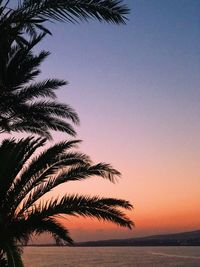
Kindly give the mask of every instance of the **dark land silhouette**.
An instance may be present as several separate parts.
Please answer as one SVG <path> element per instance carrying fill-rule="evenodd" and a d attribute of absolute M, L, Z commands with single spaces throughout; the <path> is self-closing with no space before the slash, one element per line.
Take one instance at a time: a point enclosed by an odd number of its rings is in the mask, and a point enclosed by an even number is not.
<path fill-rule="evenodd" d="M 149 236 L 145 237 L 132 238 L 128 239 L 119 239 L 105 240 L 93 241 L 76 243 L 75 246 L 84 246 L 88 247 L 93 246 L 199 246 L 200 244 L 200 230 L 195 230 L 197 231 L 184 232 L 172 234 L 156 235 Z"/>

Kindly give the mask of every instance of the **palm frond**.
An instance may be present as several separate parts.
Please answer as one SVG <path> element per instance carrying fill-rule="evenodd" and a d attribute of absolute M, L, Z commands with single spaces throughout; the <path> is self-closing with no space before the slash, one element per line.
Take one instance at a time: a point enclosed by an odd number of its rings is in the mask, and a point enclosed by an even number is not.
<path fill-rule="evenodd" d="M 0 148 L 0 159 L 1 163 L 3 166 L 3 168 L 0 168 L 0 180 L 1 184 L 0 191 L 0 196 L 2 199 L 5 195 L 3 194 L 6 193 L 13 181 L 13 180 L 17 175 L 30 156 L 31 156 L 33 151 L 34 151 L 40 146 L 44 144 L 45 140 L 43 139 L 33 139 L 33 137 L 27 137 L 29 138 L 18 140 L 20 141 L 16 142 L 15 139 L 8 140 L 4 140 L 1 145 Z M 6 180 L 5 177 L 9 177 Z"/>
<path fill-rule="evenodd" d="M 4 130 L 4 132 L 7 132 L 12 133 L 10 132 L 25 133 L 36 134 L 42 137 L 44 137 L 50 140 L 52 139 L 52 135 L 50 133 L 48 128 L 45 124 L 44 122 L 38 121 L 40 122 L 30 121 L 23 121 L 19 120 L 21 121 L 13 122 L 12 125 L 8 125 L 8 128 L 6 128 L 3 126 L 1 124 L 1 128 L 2 126 Z"/>
<path fill-rule="evenodd" d="M 18 6 L 14 8 L 5 7 L 5 3 L 0 3 L 0 47 L 1 45 L 0 56 L 5 55 L 10 45 L 16 42 L 21 46 L 28 46 L 29 41 L 25 39 L 29 37 L 36 38 L 39 33 L 44 34 L 51 34 L 50 30 L 46 27 L 45 22 L 50 21 L 50 22 L 57 21 L 73 23 L 76 23 L 93 19 L 103 22 L 118 24 L 125 24 L 127 20 L 127 16 L 130 11 L 126 4 L 124 4 L 122 0 L 60 0 L 56 1 L 52 0 L 44 0 L 40 1 L 36 0 L 21 1 L 23 2 L 18 2 Z"/>
<path fill-rule="evenodd" d="M 52 235 L 52 236 L 56 242 L 57 246 L 58 244 L 62 244 L 62 241 L 72 244 L 73 242 L 73 241 L 69 235 L 69 233 L 67 229 L 61 224 L 59 222 L 52 218 L 50 218 L 40 221 L 39 220 L 37 225 L 34 221 L 33 228 L 33 233 L 37 235 L 47 232 Z"/>
<path fill-rule="evenodd" d="M 49 53 L 49 52 L 45 51 L 41 51 L 38 55 L 33 55 L 30 49 L 27 54 L 26 56 L 24 53 L 24 49 L 20 49 L 9 61 L 9 63 L 6 68 L 6 81 L 5 79 L 4 84 L 9 90 L 17 89 L 29 82 L 30 82 L 40 74 L 40 71 L 38 67 L 39 67 L 44 60 L 48 57 Z M 25 52 L 27 52 L 27 49 L 25 49 Z"/>
<path fill-rule="evenodd" d="M 30 22 L 35 22 L 36 25 L 41 23 L 41 21 L 49 19 L 49 20 L 53 20 L 69 22 L 74 22 L 91 19 L 96 19 L 100 21 L 105 21 L 111 23 L 117 23 L 115 24 L 123 23 L 127 20 L 126 16 L 129 12 L 128 7 L 119 0 L 75 0 L 77 1 L 61 0 L 56 1 L 48 0 L 39 1 L 37 0 L 25 0 L 21 6 L 16 11 L 22 18 L 24 14 L 24 16 L 29 18 Z"/>
<path fill-rule="evenodd" d="M 81 216 L 86 217 L 97 218 L 98 220 L 109 221 L 118 225 L 122 227 L 127 227 L 131 229 L 133 225 L 132 221 L 129 220 L 123 212 L 117 209 L 121 207 L 127 209 L 131 209 L 132 205 L 126 201 L 113 199 L 109 197 L 109 201 L 103 198 L 98 197 L 94 197 L 74 195 L 67 195 L 60 199 L 53 199 L 50 201 L 43 204 L 41 203 L 32 207 L 31 211 L 26 215 L 28 216 L 27 221 L 32 220 L 36 218 L 43 218 L 55 217 L 60 214 L 63 214 L 73 216 Z"/>
<path fill-rule="evenodd" d="M 15 150 L 18 154 L 16 159 L 13 165 L 13 169 L 11 169 L 10 161 L 8 162 L 9 166 L 8 170 L 9 169 L 12 182 L 12 187 L 7 191 L 7 195 L 9 194 L 10 190 L 12 190 L 14 186 L 15 188 L 15 183 L 19 180 L 19 176 L 20 178 L 22 173 L 27 163 L 33 155 L 36 150 L 41 147 L 45 145 L 46 141 L 46 138 L 40 138 L 28 137 L 22 139 L 17 142 L 13 138 L 13 146 L 15 146 Z M 2 149 L 5 142 L 6 144 L 6 140 L 4 140 L 1 147 L 0 148 L 0 158 L 4 157 L 3 156 L 4 152 L 2 154 Z M 10 156 L 10 160 L 13 159 L 14 155 L 14 151 L 13 150 Z M 1 180 L 1 185 L 5 180 L 4 178 L 2 182 Z M 8 173 L 4 174 L 6 176 L 8 176 Z"/>
<path fill-rule="evenodd" d="M 42 82 L 35 83 L 25 87 L 18 92 L 17 91 L 17 96 L 22 102 L 26 101 L 31 100 L 34 98 L 42 97 L 46 97 L 55 99 L 56 98 L 56 94 L 53 91 L 67 84 L 67 82 L 65 81 L 60 80 L 56 79 L 49 79 Z"/>
<path fill-rule="evenodd" d="M 70 168 L 69 170 L 65 169 L 63 170 L 61 175 L 54 175 L 51 179 L 51 175 L 49 178 L 47 182 L 45 182 L 45 172 L 44 175 L 40 176 L 36 183 L 32 183 L 31 186 L 25 188 L 23 198 L 27 196 L 25 200 L 24 199 L 23 204 L 18 214 L 22 214 L 25 211 L 32 205 L 47 193 L 49 192 L 59 185 L 70 181 L 79 181 L 81 180 L 90 178 L 92 176 L 99 176 L 105 179 L 107 179 L 113 182 L 115 181 L 115 177 L 120 175 L 120 173 L 116 170 L 112 168 L 109 164 L 100 163 L 95 165 L 90 165 L 89 163 L 85 164 L 86 163 Z M 21 196 L 21 200 L 22 202 L 22 198 Z"/>
<path fill-rule="evenodd" d="M 63 118 L 67 118 L 71 120 L 73 123 L 77 124 L 79 123 L 79 119 L 77 113 L 68 105 L 50 101 L 38 101 L 28 106 L 28 112 L 31 114 L 37 113 L 38 114 L 43 114 L 43 116 L 49 116 L 47 115 L 55 116 Z"/>
<path fill-rule="evenodd" d="M 24 171 L 21 176 L 21 182 L 20 187 L 25 187 L 27 182 L 32 184 L 32 180 L 38 179 L 38 175 L 44 172 L 44 170 L 56 162 L 60 160 L 60 156 L 61 157 L 67 153 L 70 149 L 78 147 L 76 146 L 82 141 L 80 140 L 71 140 L 69 141 L 62 141 L 58 143 L 57 143 L 50 147 L 46 149 L 37 156 L 33 158 L 29 165 Z"/>
<path fill-rule="evenodd" d="M 18 44 L 12 45 L 7 53 L 3 53 L 2 58 L 0 61 L 0 68 L 3 61 L 2 67 L 2 71 L 0 74 L 0 132 L 23 132 L 41 135 L 47 138 L 51 138 L 50 130 L 65 132 L 70 135 L 75 136 L 76 133 L 72 125 L 65 120 L 69 119 L 73 124 L 79 124 L 79 119 L 77 113 L 68 105 L 57 102 L 54 100 L 49 101 L 49 98 L 55 99 L 56 97 L 55 90 L 68 83 L 64 81 L 56 79 L 51 79 L 40 82 L 30 82 L 38 76 L 40 72 L 39 66 L 50 53 L 43 51 L 36 55 L 33 54 L 32 50 L 35 45 L 44 38 L 44 34 L 34 37 L 28 45 L 22 46 Z"/>
<path fill-rule="evenodd" d="M 18 242 L 26 246 L 29 240 L 32 236 L 40 235 L 43 233 L 48 233 L 53 237 L 57 244 L 60 240 L 60 244 L 63 240 L 66 243 L 70 243 L 70 245 L 73 241 L 70 236 L 68 230 L 60 223 L 56 220 L 52 218 L 43 219 L 37 218 L 33 221 L 29 220 L 29 221 L 21 219 L 22 220 L 16 221 L 13 224 L 14 227 L 11 227 L 12 231 L 12 235 L 17 241 Z"/>
<path fill-rule="evenodd" d="M 64 156 L 66 152 L 72 148 L 76 147 L 77 144 L 80 143 L 80 140 L 72 140 L 70 141 L 63 141 L 54 145 L 40 153 L 38 156 L 32 158 L 31 162 L 26 166 L 22 170 L 20 176 L 16 181 L 12 181 L 13 185 L 12 194 L 9 190 L 8 194 L 9 196 L 8 201 L 14 209 L 23 199 L 29 192 L 33 188 L 41 181 L 41 176 L 44 177 L 42 180 L 48 178 L 48 171 L 50 167 L 54 168 L 56 163 L 63 159 L 63 154 Z M 85 154 L 82 158 L 83 161 L 86 160 L 89 162 L 89 158 Z M 76 160 L 80 160 L 79 156 Z M 3 142 L 10 142 L 9 140 Z M 8 161 L 12 159 L 11 157 Z M 64 164 L 68 164 L 67 162 Z"/>

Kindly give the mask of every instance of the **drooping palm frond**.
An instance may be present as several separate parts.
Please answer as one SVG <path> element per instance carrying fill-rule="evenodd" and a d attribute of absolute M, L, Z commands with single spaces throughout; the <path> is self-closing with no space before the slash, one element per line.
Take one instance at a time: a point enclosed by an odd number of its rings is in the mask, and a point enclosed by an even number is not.
<path fill-rule="evenodd" d="M 70 237 L 69 232 L 66 227 L 55 219 L 51 217 L 47 218 L 43 218 L 45 219 L 37 218 L 36 218 L 32 220 L 20 220 L 13 222 L 14 227 L 11 226 L 12 230 L 12 236 L 14 236 L 17 241 L 24 245 L 28 245 L 27 244 L 34 234 L 34 236 L 40 235 L 44 233 L 46 233 L 50 234 L 57 244 L 67 243 L 72 244 L 73 242 L 72 238 Z"/>
<path fill-rule="evenodd" d="M 57 98 L 55 92 L 52 90 L 56 90 L 58 89 L 62 86 L 66 85 L 67 83 L 64 81 L 53 79 L 49 79 L 42 82 L 33 83 L 33 84 L 26 86 L 18 92 L 17 91 L 19 100 L 20 99 L 22 99 L 25 101 L 32 100 L 33 98 L 44 97 L 50 98 L 53 99 Z"/>
<path fill-rule="evenodd" d="M 30 18 L 34 19 L 38 18 L 43 21 L 47 19 L 54 20 L 70 22 L 74 22 L 91 19 L 96 19 L 100 21 L 105 21 L 109 23 L 114 23 L 118 24 L 121 23 L 125 23 L 126 19 L 126 15 L 128 14 L 129 10 L 125 4 L 122 4 L 123 1 L 119 0 L 75 0 L 77 1 L 69 0 L 60 0 L 56 1 L 48 0 L 44 0 L 40 1 L 36 0 L 25 0 L 20 7 L 16 10 L 18 14 L 26 16 L 30 19 Z M 35 23 L 41 25 L 40 21 L 37 20 Z M 33 22 L 32 27 L 33 29 Z"/>
<path fill-rule="evenodd" d="M 133 223 L 125 217 L 125 214 L 121 211 L 116 208 L 121 207 L 125 209 L 132 209 L 132 205 L 127 201 L 112 198 L 106 199 L 98 197 L 94 197 L 74 195 L 67 195 L 60 199 L 52 199 L 44 203 L 39 203 L 33 206 L 31 210 L 27 212 L 25 216 L 27 216 L 26 220 L 31 220 L 37 218 L 46 218 L 60 214 L 72 215 L 74 216 L 78 215 L 98 218 L 100 220 L 105 220 L 114 222 L 119 225 L 125 227 L 131 228 Z"/>
<path fill-rule="evenodd" d="M 48 218 L 41 221 L 39 221 L 38 225 L 34 223 L 33 228 L 33 232 L 37 235 L 47 232 L 52 235 L 52 236 L 56 242 L 57 245 L 63 244 L 63 242 L 72 244 L 73 242 L 72 238 L 71 238 L 67 229 L 60 223 L 56 220 L 52 218 Z"/>
<path fill-rule="evenodd" d="M 109 23 L 113 23 L 118 24 L 126 22 L 127 18 L 126 16 L 129 12 L 128 6 L 124 4 L 122 0 L 56 0 L 58 1 L 50 0 L 26 0 L 22 1 L 18 1 L 18 4 L 16 8 L 9 8 L 9 3 L 5 4 L 2 0 L 1 7 L 0 17 L 1 21 L 0 30 L 6 27 L 13 31 L 18 32 L 17 36 L 20 37 L 20 31 L 25 30 L 29 35 L 34 35 L 38 29 L 46 33 L 50 33 L 45 24 L 46 21 L 61 21 L 73 23 L 80 21 L 92 19 L 96 19 L 101 22 L 102 21 Z"/>
<path fill-rule="evenodd" d="M 35 38 L 40 35 L 51 34 L 50 30 L 46 27 L 46 22 L 51 21 L 61 21 L 73 23 L 80 21 L 92 19 L 96 19 L 101 22 L 102 21 L 118 24 L 126 22 L 127 18 L 126 16 L 129 12 L 128 7 L 120 0 L 60 0 L 56 1 L 52 0 L 30 0 L 18 1 L 16 8 L 12 5 L 10 0 L 6 1 L 0 1 L 0 68 L 2 72 L 11 47 L 16 43 L 22 47 L 30 45 L 31 38 Z M 1 78 L 0 80 L 0 87 L 1 85 Z M 35 44 L 39 41 L 35 41 Z"/>
<path fill-rule="evenodd" d="M 50 79 L 40 82 L 32 82 L 40 73 L 40 65 L 48 55 L 44 50 L 37 55 L 32 54 L 32 49 L 45 35 L 40 35 L 33 38 L 29 45 L 21 47 L 18 43 L 11 47 L 8 56 L 4 58 L 4 65 L 0 59 L 0 66 L 2 63 L 2 72 L 0 72 L 0 132 L 28 132 L 41 135 L 51 139 L 50 130 L 61 131 L 73 136 L 76 134 L 74 129 L 70 123 L 65 121 L 68 120 L 75 124 L 79 123 L 79 119 L 77 113 L 68 105 L 60 103 L 55 100 L 56 96 L 55 91 L 62 86 L 68 84 L 65 81 L 56 79 Z"/>
<path fill-rule="evenodd" d="M 86 217 L 95 218 L 101 221 L 106 221 L 111 222 L 119 226 L 124 227 L 132 228 L 134 224 L 130 219 L 126 217 L 125 213 L 124 213 L 117 208 L 132 209 L 132 205 L 127 201 L 122 200 L 118 199 L 109 198 L 109 199 L 104 198 L 83 196 L 75 195 L 67 195 L 60 199 L 56 199 L 49 201 L 45 203 L 40 203 L 36 205 L 32 206 L 32 208 L 22 216 L 20 216 L 17 220 L 15 219 L 11 225 L 11 233 L 19 243 L 20 241 L 25 245 L 33 234 L 38 235 L 42 233 L 46 232 L 50 233 L 55 240 L 60 243 L 71 243 L 73 242 L 66 227 L 57 221 L 60 215 L 65 216 L 79 216 Z"/>
<path fill-rule="evenodd" d="M 102 164 L 98 164 L 90 166 L 89 164 L 81 164 L 80 163 L 78 167 L 73 167 L 68 170 L 64 170 L 60 176 L 59 174 L 55 177 L 50 177 L 46 183 L 44 179 L 45 175 L 40 176 L 39 182 L 38 180 L 37 183 L 37 187 L 35 183 L 33 183 L 31 187 L 29 182 L 29 187 L 25 187 L 23 194 L 19 196 L 17 204 L 19 205 L 19 204 L 25 196 L 27 196 L 25 200 L 24 201 L 19 213 L 18 214 L 20 215 L 27 210 L 43 196 L 47 193 L 53 190 L 57 186 L 70 181 L 80 181 L 84 179 L 86 179 L 92 176 L 98 176 L 102 177 L 111 181 L 114 181 L 114 177 L 120 174 L 120 173 L 113 169 L 110 165 L 101 163 Z"/>
<path fill-rule="evenodd" d="M 122 200 L 118 199 L 109 198 L 109 199 L 97 197 L 82 196 L 76 195 L 67 195 L 60 199 L 52 199 L 44 203 L 40 203 L 33 205 L 29 211 L 24 214 L 24 216 L 20 216 L 18 223 L 20 224 L 16 224 L 18 229 L 25 229 L 24 224 L 29 224 L 31 225 L 38 221 L 46 220 L 50 218 L 56 219 L 58 215 L 79 216 L 95 218 L 99 220 L 108 221 L 116 224 L 122 227 L 127 227 L 131 229 L 133 225 L 132 221 L 126 217 L 125 213 L 119 210 L 118 208 L 128 209 L 132 209 L 132 205 L 127 201 Z"/>

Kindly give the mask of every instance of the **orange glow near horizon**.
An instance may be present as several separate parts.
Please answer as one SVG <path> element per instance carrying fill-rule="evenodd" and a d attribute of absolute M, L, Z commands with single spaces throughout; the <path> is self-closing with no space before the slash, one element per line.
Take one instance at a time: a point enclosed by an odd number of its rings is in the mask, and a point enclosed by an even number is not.
<path fill-rule="evenodd" d="M 178 138 L 172 142 L 176 143 L 176 148 L 171 142 L 171 146 L 163 144 L 152 138 L 150 143 L 145 136 L 138 135 L 136 139 L 146 142 L 143 148 L 140 146 L 140 142 L 135 141 L 127 146 L 120 144 L 124 139 L 117 138 L 118 142 L 112 139 L 112 131 L 103 139 L 99 132 L 94 136 L 86 138 L 78 150 L 87 153 L 91 157 L 95 164 L 102 161 L 110 163 L 122 173 L 122 177 L 118 179 L 118 183 L 114 184 L 99 177 L 94 177 L 78 182 L 70 182 L 59 186 L 51 193 L 44 198 L 48 199 L 51 196 L 60 196 L 66 194 L 72 194 L 76 193 L 84 195 L 121 198 L 128 200 L 133 204 L 135 210 L 126 212 L 128 217 L 134 221 L 135 225 L 132 230 L 121 228 L 110 223 L 102 222 L 92 219 L 77 217 L 69 217 L 61 220 L 68 230 L 75 241 L 81 241 L 107 239 L 128 238 L 158 234 L 171 233 L 196 230 L 199 229 L 200 223 L 199 172 L 199 165 L 200 151 L 198 146 L 194 147 L 197 137 L 193 139 L 194 144 L 188 143 L 183 144 Z M 56 136 L 57 141 L 65 139 L 64 135 Z M 190 145 L 192 149 L 188 149 Z M 126 154 L 126 158 L 122 155 Z M 43 243 L 47 241 L 42 240 Z"/>
<path fill-rule="evenodd" d="M 135 223 L 135 227 L 131 231 L 115 226 L 110 223 L 104 223 L 94 220 L 77 217 L 77 218 L 70 217 L 63 222 L 70 231 L 71 235 L 77 240 L 105 239 L 110 238 L 128 238 L 155 234 L 168 233 L 197 230 L 200 224 L 200 208 L 198 172 L 198 161 L 192 158 L 189 162 L 188 157 L 181 158 L 182 152 L 180 148 L 180 157 L 168 157 L 168 162 L 161 157 L 155 161 L 151 157 L 149 161 L 143 160 L 145 168 L 144 170 L 140 164 L 132 163 L 129 157 L 126 162 L 121 157 L 121 152 L 112 156 L 101 153 L 102 147 L 98 150 L 98 156 L 95 157 L 95 151 L 91 151 L 87 146 L 86 150 L 90 150 L 89 152 L 93 159 L 95 158 L 95 162 L 99 162 L 101 158 L 109 162 L 109 157 L 112 158 L 113 167 L 119 166 L 118 170 L 122 170 L 122 177 L 115 185 L 109 182 L 99 178 L 95 177 L 85 181 L 70 183 L 60 187 L 56 191 L 54 195 L 65 193 L 64 192 L 122 198 L 129 200 L 135 206 L 132 212 L 128 211 L 127 214 Z M 121 150 L 125 149 L 122 146 Z"/>
<path fill-rule="evenodd" d="M 158 213 L 149 215 L 148 213 L 141 214 L 141 213 L 134 212 L 134 214 L 128 213 L 126 214 L 135 222 L 135 226 L 132 230 L 121 228 L 112 224 L 113 223 L 99 222 L 94 219 L 88 219 L 78 217 L 74 218 L 74 217 L 67 218 L 67 220 L 60 220 L 69 230 L 72 237 L 77 241 L 95 240 L 102 239 L 132 238 L 141 236 L 145 236 L 159 234 L 174 233 L 178 232 L 191 231 L 199 229 L 200 221 L 200 212 L 197 214 L 195 209 L 192 211 L 179 212 L 173 211 L 169 212 L 165 211 L 165 214 L 158 211 Z"/>

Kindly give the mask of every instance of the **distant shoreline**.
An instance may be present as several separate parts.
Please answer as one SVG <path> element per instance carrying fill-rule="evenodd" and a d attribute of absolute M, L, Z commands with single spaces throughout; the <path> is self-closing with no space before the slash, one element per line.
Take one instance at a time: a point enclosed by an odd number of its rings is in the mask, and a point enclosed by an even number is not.
<path fill-rule="evenodd" d="M 126 239 L 121 239 L 103 240 L 93 241 L 81 242 L 77 242 L 72 245 L 62 245 L 59 247 L 131 247 L 135 246 L 136 247 L 142 247 L 163 246 L 200 246 L 200 230 L 196 230 L 198 231 L 185 232 L 172 234 L 158 235 L 143 237 L 134 238 Z M 59 245 L 51 244 L 29 244 L 28 247 L 58 247 L 60 246 Z"/>

